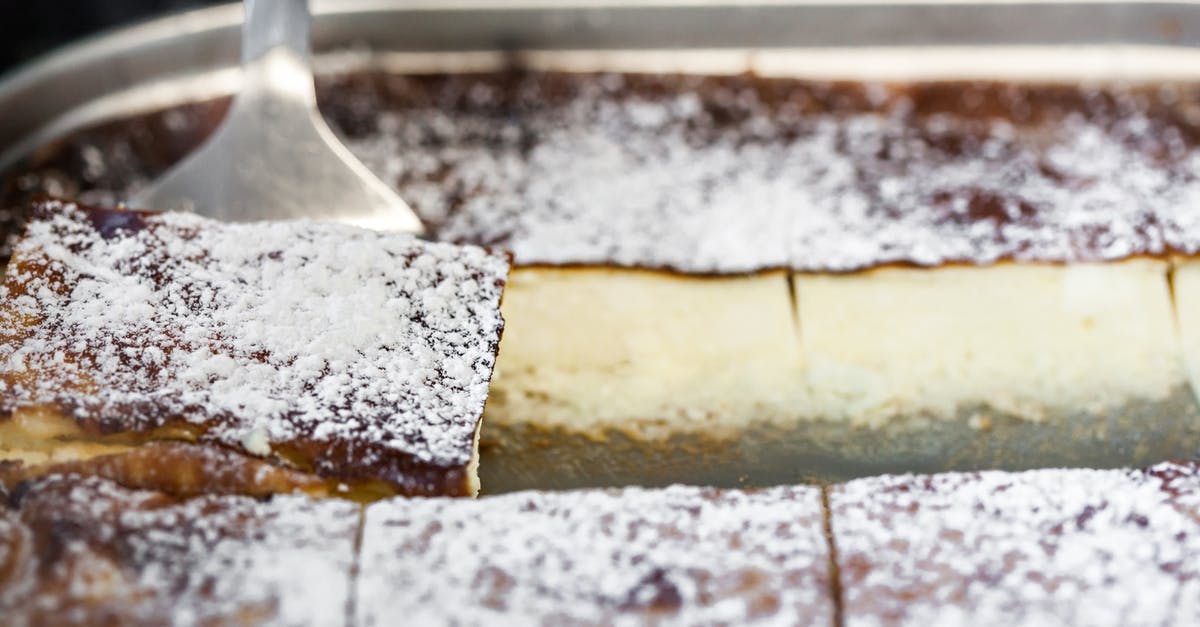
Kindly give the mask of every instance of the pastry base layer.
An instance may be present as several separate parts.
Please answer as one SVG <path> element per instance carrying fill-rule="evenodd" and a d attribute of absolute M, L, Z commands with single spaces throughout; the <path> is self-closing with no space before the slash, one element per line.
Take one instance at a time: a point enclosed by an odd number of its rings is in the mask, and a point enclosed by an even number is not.
<path fill-rule="evenodd" d="M 279 451 L 268 457 L 256 457 L 228 447 L 198 442 L 199 433 L 185 428 L 163 428 L 151 433 L 124 433 L 111 436 L 99 436 L 81 429 L 74 421 L 49 410 L 18 411 L 8 420 L 0 421 L 0 485 L 12 487 L 23 481 L 53 474 L 70 473 L 103 477 L 129 488 L 154 490 L 181 497 L 212 493 L 262 496 L 283 492 L 303 492 L 316 497 L 334 496 L 363 501 L 368 501 L 396 494 L 395 487 L 381 480 L 342 481 L 323 477 L 295 466 Z M 467 471 L 469 496 L 478 493 L 478 433 L 475 450 Z"/>

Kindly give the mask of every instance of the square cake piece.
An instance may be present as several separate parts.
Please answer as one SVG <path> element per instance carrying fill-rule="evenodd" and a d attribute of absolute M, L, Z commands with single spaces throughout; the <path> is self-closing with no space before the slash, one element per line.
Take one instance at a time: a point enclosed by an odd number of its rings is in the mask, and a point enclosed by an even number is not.
<path fill-rule="evenodd" d="M 8 268 L 0 300 L 0 456 L 23 477 L 70 463 L 101 459 L 111 468 L 147 442 L 167 441 L 214 447 L 314 478 L 304 489 L 367 497 L 390 494 L 463 495 L 476 493 L 475 463 L 477 431 L 502 326 L 499 304 L 508 265 L 507 257 L 480 248 L 425 242 L 406 234 L 386 234 L 344 226 L 303 222 L 224 224 L 192 215 L 106 210 L 48 201 L 39 207 Z M 257 470 L 226 481 L 226 491 L 262 493 Z M 203 489 L 203 463 L 193 479 Z M 111 471 L 108 476 L 131 477 L 138 472 Z M 197 448 L 175 448 L 177 458 Z"/>
<path fill-rule="evenodd" d="M 966 418 L 1014 417 L 1036 423 L 1076 416 L 1127 412 L 1129 405 L 1171 405 L 1174 398 L 1192 401 L 1173 318 L 1166 262 L 1153 258 L 1102 264 L 1000 264 L 986 267 L 886 268 L 851 275 L 801 274 L 794 279 L 814 414 L 830 419 L 878 425 L 903 417 Z"/>
<path fill-rule="evenodd" d="M 355 620 L 359 625 L 492 624 L 596 625 L 603 624 L 832 624 L 834 606 L 818 488 L 792 487 L 746 492 L 675 486 L 667 489 L 519 493 L 476 499 L 391 499 L 366 506 Z"/>
<path fill-rule="evenodd" d="M 53 475 L 24 484 L 9 498 L 11 510 L 0 509 L 0 615 L 6 625 L 104 625 L 115 624 L 232 625 L 267 624 L 294 625 L 345 625 L 351 590 L 351 574 L 361 506 L 337 499 L 315 501 L 304 495 L 277 495 L 267 502 L 239 495 L 209 495 L 183 501 L 158 492 L 130 490 L 96 477 Z"/>
<path fill-rule="evenodd" d="M 1044 470 L 1010 473 L 992 471 L 975 474 L 907 475 L 860 479 L 830 489 L 830 513 L 847 626 L 886 625 L 1188 625 L 1200 622 L 1200 570 L 1194 557 L 1200 550 L 1200 471 L 1195 465 L 1164 464 L 1145 470 Z"/>
<path fill-rule="evenodd" d="M 755 425 L 791 415 L 798 401 L 796 382 L 803 374 L 785 273 L 779 271 L 739 277 L 693 277 L 663 272 L 594 268 L 523 268 L 514 270 L 507 285 L 503 310 L 507 322 L 484 420 L 481 476 L 491 490 L 574 488 L 585 486 L 704 484 L 759 466 Z"/>
<path fill-rule="evenodd" d="M 1136 258 L 1116 262 L 1060 264 L 1002 262 L 987 266 L 951 265 L 935 268 L 887 267 L 851 274 L 796 274 L 794 280 L 806 370 L 804 378 L 809 415 L 827 422 L 844 421 L 865 440 L 886 440 L 889 446 L 866 452 L 872 466 L 865 473 L 1003 468 L 1013 470 L 1052 466 L 1106 467 L 1150 464 L 1193 455 L 1200 432 L 1200 412 L 1187 377 L 1173 307 L 1168 264 L 1164 259 Z M 1063 447 L 1064 440 L 1081 445 Z"/>

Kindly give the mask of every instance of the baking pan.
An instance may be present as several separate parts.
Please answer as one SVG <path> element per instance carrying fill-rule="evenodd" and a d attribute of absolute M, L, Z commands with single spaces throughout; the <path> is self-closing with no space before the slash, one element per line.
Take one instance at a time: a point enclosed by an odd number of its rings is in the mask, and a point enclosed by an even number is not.
<path fill-rule="evenodd" d="M 584 0 L 551 1 L 421 0 L 388 2 L 378 1 L 329 0 L 315 3 L 314 46 L 318 51 L 357 48 L 381 52 L 700 50 L 807 50 L 833 54 L 867 48 L 888 48 L 889 63 L 917 73 L 922 60 L 895 56 L 907 52 L 919 56 L 944 48 L 998 48 L 1001 56 L 1013 55 L 1016 47 L 1053 47 L 1053 67 L 1096 75 L 1096 50 L 1113 62 L 1100 72 L 1121 72 L 1113 53 L 1120 46 L 1163 48 L 1190 53 L 1200 42 L 1200 2 L 823 2 L 660 0 L 591 2 Z M 135 106 L 154 107 L 235 90 L 241 6 L 235 4 L 189 12 L 91 38 L 41 59 L 0 80 L 0 169 L 38 145 L 81 125 L 127 113 Z M 1141 72 L 1154 73 L 1162 60 L 1126 65 L 1141 65 Z M 113 99 L 134 87 L 141 90 L 134 98 Z M 1184 71 L 1186 63 L 1174 59 L 1171 72 Z M 827 60 L 800 69 L 817 71 Z M 1093 53 L 1073 59 L 1082 50 Z"/>
<path fill-rule="evenodd" d="M 1005 78 L 1089 80 L 1200 80 L 1200 2 L 1141 3 L 1121 2 L 899 2 L 847 3 L 658 1 L 621 2 L 317 2 L 314 30 L 318 71 L 338 72 L 371 68 L 413 72 L 498 68 L 513 63 L 550 69 L 687 71 L 731 74 L 753 69 L 760 74 L 828 78 Z M 1145 464 L 1165 457 L 1193 457 L 1200 442 L 1200 420 L 1190 399 L 1169 416 L 1143 416 L 1131 411 L 1116 424 L 1032 426 L 1018 422 L 997 424 L 989 436 L 955 423 L 932 431 L 861 434 L 814 424 L 805 438 L 764 436 L 779 445 L 749 449 L 736 442 L 714 449 L 709 443 L 684 441 L 646 453 L 636 441 L 577 442 L 563 446 L 522 445 L 559 435 L 515 432 L 500 435 L 508 444 L 484 451 L 482 474 L 488 492 L 522 488 L 688 481 L 718 485 L 788 483 L 903 470 L 1034 466 L 1048 463 L 1090 466 Z M 94 38 L 37 61 L 0 81 L 0 174 L 45 145 L 81 127 L 188 102 L 212 100 L 238 89 L 237 48 L 241 6 L 233 5 L 181 14 Z M 774 470 L 736 477 L 721 469 L 745 464 Z M 712 457 L 712 473 L 695 473 L 697 456 Z M 654 455 L 654 465 L 637 461 Z"/>

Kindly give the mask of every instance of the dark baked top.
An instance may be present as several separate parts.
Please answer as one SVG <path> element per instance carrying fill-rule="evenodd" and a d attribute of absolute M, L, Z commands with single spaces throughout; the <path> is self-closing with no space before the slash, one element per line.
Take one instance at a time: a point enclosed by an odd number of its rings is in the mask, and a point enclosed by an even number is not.
<path fill-rule="evenodd" d="M 1197 118 L 1185 118 L 1184 104 L 1197 93 L 1165 87 L 1161 90 L 1013 84 L 819 84 L 782 78 L 535 74 L 518 77 L 381 77 L 374 88 L 382 94 L 360 111 L 383 111 L 365 117 L 349 145 L 375 169 L 398 180 L 401 194 L 440 225 L 440 239 L 483 242 L 513 250 L 518 264 L 606 263 L 724 274 L 780 266 L 803 270 L 852 270 L 888 263 L 988 263 L 1003 259 L 1050 261 L 1100 260 L 1161 253 L 1169 241 L 1193 250 L 1200 236 L 1189 230 L 1190 205 L 1200 190 Z"/>
<path fill-rule="evenodd" d="M 58 476 L 23 485 L 11 498 L 11 509 L 0 507 L 0 614 L 7 625 L 252 625 L 343 625 L 351 592 L 350 578 L 359 513 L 358 505 L 338 500 L 314 501 L 304 496 L 277 496 L 267 501 L 238 496 L 205 496 L 182 502 L 158 493 L 123 489 L 101 479 Z"/>
<path fill-rule="evenodd" d="M 1195 558 L 1200 548 L 1200 473 L 1195 465 L 1165 464 L 1145 470 L 1042 470 L 1019 473 L 992 472 L 922 476 L 889 476 L 857 480 L 832 488 L 829 497 L 847 625 L 932 624 L 1027 625 L 1187 625 L 1200 621 L 1200 567 Z"/>
<path fill-rule="evenodd" d="M 1144 470 L 1050 470 L 877 477 L 829 487 L 826 512 L 820 488 L 786 487 L 749 491 L 684 487 L 527 493 L 469 499 L 394 498 L 362 506 L 296 496 L 252 497 L 211 495 L 185 500 L 116 486 L 102 479 L 56 476 L 23 483 L 0 501 L 0 616 L 19 625 L 24 616 L 55 624 L 200 623 L 237 616 L 237 623 L 340 624 L 345 615 L 358 625 L 427 624 L 834 624 L 836 611 L 845 625 L 1194 625 L 1200 616 L 1200 467 L 1195 464 L 1163 464 Z"/>
<path fill-rule="evenodd" d="M 775 267 L 843 271 L 888 264 L 990 263 L 1002 259 L 1057 262 L 1113 259 L 1200 249 L 1195 199 L 1200 197 L 1200 89 L 1192 85 L 1096 86 L 1002 83 L 825 83 L 769 78 L 500 72 L 487 74 L 412 76 L 360 74 L 325 79 L 320 88 L 321 107 L 355 152 L 415 206 L 438 239 L 512 249 L 518 264 L 606 264 L 673 269 L 693 273 L 734 273 Z M 180 157 L 219 121 L 224 102 L 187 106 L 89 130 L 39 152 L 25 175 L 9 178 L 6 205 L 40 189 L 111 204 Z"/>
<path fill-rule="evenodd" d="M 833 612 L 827 547 L 822 530 L 820 490 L 809 487 L 790 487 L 748 492 L 677 486 L 659 490 L 629 489 L 606 491 L 518 493 L 470 501 L 459 499 L 392 499 L 367 506 L 357 586 L 356 618 L 361 625 L 392 625 L 400 615 L 414 624 L 512 624 L 543 625 L 664 624 L 695 625 L 738 624 L 832 624 Z"/>
<path fill-rule="evenodd" d="M 49 202 L 40 205 L 15 251 L 0 292 L 0 419 L 22 410 L 46 409 L 71 418 L 92 436 L 169 431 L 262 456 L 278 456 L 321 475 L 345 480 L 378 479 L 407 494 L 462 493 L 502 326 L 498 305 L 508 265 L 507 257 L 478 248 L 424 242 L 405 234 L 385 234 L 344 226 L 304 222 L 225 224 L 185 214 L 125 212 Z"/>

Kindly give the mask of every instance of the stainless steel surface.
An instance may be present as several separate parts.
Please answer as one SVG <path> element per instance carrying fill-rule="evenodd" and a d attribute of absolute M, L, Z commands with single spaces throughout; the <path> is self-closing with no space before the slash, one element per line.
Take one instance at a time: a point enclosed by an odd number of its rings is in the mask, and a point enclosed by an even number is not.
<path fill-rule="evenodd" d="M 1200 45 L 1200 2 L 1001 2 L 969 3 L 953 1 L 881 2 L 674 0 L 543 0 L 403 0 L 399 1 L 329 0 L 315 3 L 314 44 L 317 51 L 356 46 L 382 51 L 579 50 L 822 47 L 894 46 L 914 50 L 924 47 L 1130 44 L 1175 47 Z M 97 117 L 72 114 L 99 100 L 135 86 L 170 80 L 154 97 L 187 97 L 196 85 L 179 81 L 189 75 L 228 87 L 231 77 L 218 71 L 236 68 L 240 7 L 231 5 L 191 12 L 104 35 L 67 48 L 30 65 L 0 81 L 0 168 L 43 141 Z"/>
<path fill-rule="evenodd" d="M 238 221 L 305 218 L 354 224 L 380 230 L 424 232 L 419 218 L 393 190 L 376 177 L 343 146 L 318 113 L 311 64 L 310 31 L 311 18 L 306 0 L 247 0 L 242 47 L 243 84 L 221 126 L 205 144 L 129 201 L 132 206 L 165 210 L 186 210 L 223 220 Z"/>

